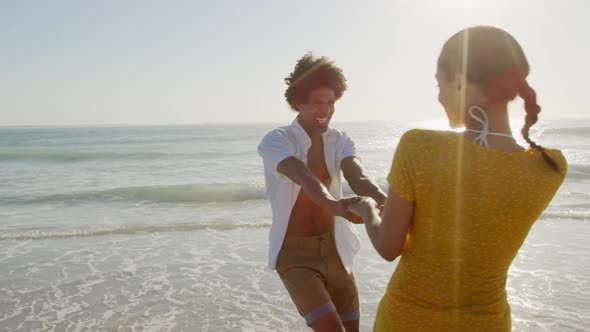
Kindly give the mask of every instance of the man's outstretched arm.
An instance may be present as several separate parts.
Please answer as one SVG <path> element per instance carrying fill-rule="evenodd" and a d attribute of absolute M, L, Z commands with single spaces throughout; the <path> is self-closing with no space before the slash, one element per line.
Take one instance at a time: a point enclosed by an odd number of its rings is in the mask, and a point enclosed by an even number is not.
<path fill-rule="evenodd" d="M 315 203 L 319 206 L 327 210 L 333 215 L 343 217 L 352 221 L 358 221 L 357 216 L 350 212 L 346 206 L 359 200 L 357 197 L 346 199 L 336 200 L 329 192 L 325 186 L 311 171 L 302 161 L 294 157 L 289 157 L 281 161 L 277 166 L 277 171 L 286 176 L 292 181 L 299 185 L 307 196 Z"/>
<path fill-rule="evenodd" d="M 344 176 L 353 192 L 360 196 L 368 196 L 375 200 L 379 206 L 383 206 L 387 196 L 374 181 L 374 180 L 365 174 L 361 162 L 358 158 L 353 156 L 342 159 L 341 168 Z"/>

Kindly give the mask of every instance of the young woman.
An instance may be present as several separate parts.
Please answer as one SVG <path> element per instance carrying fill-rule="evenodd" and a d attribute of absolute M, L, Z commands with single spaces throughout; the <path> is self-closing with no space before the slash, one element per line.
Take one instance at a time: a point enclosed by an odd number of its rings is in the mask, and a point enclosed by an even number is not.
<path fill-rule="evenodd" d="M 551 200 L 565 177 L 568 164 L 559 150 L 543 148 L 529 138 L 529 129 L 536 123 L 539 110 L 535 93 L 526 80 L 529 70 L 528 62 L 519 44 L 509 33 L 494 27 L 478 26 L 459 31 L 446 42 L 439 57 L 436 75 L 439 89 L 439 100 L 445 110 L 451 127 L 465 127 L 464 132 L 423 130 L 414 129 L 405 133 L 399 142 L 388 178 L 390 190 L 381 216 L 375 202 L 366 197 L 349 209 L 362 217 L 373 245 L 382 257 L 390 261 L 402 255 L 379 306 L 374 331 L 511 331 L 511 317 L 505 289 L 508 270 L 531 227 Z M 512 134 L 506 105 L 518 95 L 525 102 L 526 120 L 521 134 L 531 147 L 525 149 L 518 145 Z"/>

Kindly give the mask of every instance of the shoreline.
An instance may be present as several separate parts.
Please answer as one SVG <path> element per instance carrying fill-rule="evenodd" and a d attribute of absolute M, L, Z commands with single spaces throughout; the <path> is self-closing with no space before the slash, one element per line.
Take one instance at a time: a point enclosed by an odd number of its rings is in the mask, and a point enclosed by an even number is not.
<path fill-rule="evenodd" d="M 79 239 L 74 238 L 18 241 L 0 241 L 0 252 L 11 253 L 0 259 L 0 267 L 6 274 L 0 281 L 0 293 L 3 297 L 2 312 L 5 317 L 0 324 L 15 331 L 33 331 L 36 326 L 54 327 L 58 330 L 77 327 L 95 330 L 112 330 L 120 327 L 141 326 L 148 330 L 186 330 L 203 329 L 207 331 L 243 330 L 248 331 L 297 331 L 306 328 L 303 320 L 298 314 L 277 276 L 266 268 L 268 228 L 245 228 L 228 230 L 205 229 L 196 231 L 104 236 Z M 589 269 L 585 257 L 590 257 L 590 248 L 586 240 L 590 234 L 590 224 L 573 220 L 537 221 L 510 270 L 507 286 L 512 311 L 514 331 L 579 331 L 590 324 L 589 305 L 586 300 L 590 288 Z M 363 242 L 354 267 L 359 288 L 361 307 L 361 331 L 370 331 L 378 304 L 396 264 L 381 260 L 374 251 L 362 227 L 357 226 Z"/>

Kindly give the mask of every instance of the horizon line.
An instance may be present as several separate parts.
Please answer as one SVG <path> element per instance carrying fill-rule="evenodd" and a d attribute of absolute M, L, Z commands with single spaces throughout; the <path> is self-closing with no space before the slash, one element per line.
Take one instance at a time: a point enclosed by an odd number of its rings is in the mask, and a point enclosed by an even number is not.
<path fill-rule="evenodd" d="M 105 123 L 91 124 L 87 123 L 67 124 L 7 124 L 9 125 L 0 124 L 0 128 L 53 128 L 76 127 L 80 128 L 85 127 L 161 127 L 184 126 L 193 126 L 202 125 L 206 126 L 213 125 L 243 125 L 266 124 L 271 124 L 288 123 L 293 120 L 287 120 L 263 121 L 221 122 L 189 122 L 167 123 Z M 428 118 L 418 119 L 413 120 L 407 119 L 391 120 L 393 119 L 351 120 L 334 120 L 333 123 L 367 123 L 384 122 L 388 123 L 392 122 L 405 123 L 411 123 L 435 120 L 447 120 L 443 117 L 432 117 Z M 567 117 L 559 118 L 549 117 L 551 118 L 539 119 L 539 123 L 544 120 L 561 121 L 590 120 L 590 117 Z"/>

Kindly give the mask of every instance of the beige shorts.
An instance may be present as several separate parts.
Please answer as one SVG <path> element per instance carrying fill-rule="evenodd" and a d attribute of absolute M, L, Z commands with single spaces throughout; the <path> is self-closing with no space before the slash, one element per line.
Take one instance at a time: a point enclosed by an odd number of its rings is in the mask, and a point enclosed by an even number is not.
<path fill-rule="evenodd" d="M 279 275 L 290 295 L 300 314 L 305 318 L 307 325 L 311 325 L 315 321 L 328 313 L 336 311 L 343 321 L 359 320 L 359 305 L 358 292 L 353 274 L 348 274 L 341 262 L 336 247 L 333 232 L 317 236 L 286 236 L 279 254 L 276 268 Z"/>

